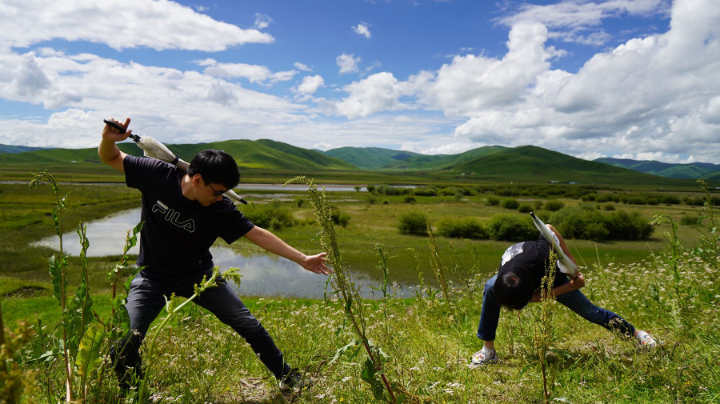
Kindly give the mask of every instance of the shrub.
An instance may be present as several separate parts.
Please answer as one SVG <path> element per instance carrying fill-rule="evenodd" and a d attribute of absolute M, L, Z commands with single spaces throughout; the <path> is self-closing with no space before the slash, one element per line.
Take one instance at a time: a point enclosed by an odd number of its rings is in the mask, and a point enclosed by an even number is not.
<path fill-rule="evenodd" d="M 580 198 L 584 201 L 595 201 L 597 197 L 597 194 L 591 193 L 589 194 L 584 195 Z"/>
<path fill-rule="evenodd" d="M 294 223 L 290 209 L 286 207 L 282 207 L 279 202 L 274 201 L 268 204 L 258 204 L 252 203 L 246 206 L 243 213 L 248 219 L 256 225 L 262 228 L 274 230 L 279 230 L 293 225 Z"/>
<path fill-rule="evenodd" d="M 367 197 L 367 198 L 368 203 L 371 205 L 375 204 L 376 200 L 377 202 L 377 197 L 373 196 L 375 195 L 371 195 Z"/>
<path fill-rule="evenodd" d="M 595 202 L 601 203 L 611 201 L 613 200 L 613 197 L 611 195 L 607 194 L 601 194 L 596 197 Z"/>
<path fill-rule="evenodd" d="M 681 203 L 680 199 L 676 196 L 670 195 L 665 195 L 667 196 L 663 196 L 660 200 L 660 203 L 667 204 L 679 204 Z"/>
<path fill-rule="evenodd" d="M 472 218 L 464 218 L 466 219 L 446 220 L 441 222 L 438 227 L 438 233 L 442 236 L 451 238 L 488 239 L 488 234 L 478 221 Z"/>
<path fill-rule="evenodd" d="M 305 201 L 302 197 L 298 196 L 297 195 L 294 199 L 294 201 L 296 204 L 298 208 L 301 208 Z"/>
<path fill-rule="evenodd" d="M 336 207 L 332 206 L 331 209 L 331 219 L 335 225 L 339 225 L 345 228 L 348 224 L 351 218 L 349 214 L 342 212 Z"/>
<path fill-rule="evenodd" d="M 437 191 L 435 188 L 427 187 L 419 187 L 421 188 L 416 188 L 413 193 L 417 196 L 437 196 Z"/>
<path fill-rule="evenodd" d="M 385 205 L 389 205 L 389 200 L 385 199 L 386 200 L 383 200 L 382 204 Z"/>
<path fill-rule="evenodd" d="M 604 221 L 606 227 L 610 233 L 612 239 L 625 240 L 639 240 L 649 238 L 655 229 L 637 212 L 616 211 L 606 216 Z"/>
<path fill-rule="evenodd" d="M 416 202 L 416 200 L 414 196 L 410 195 L 406 195 L 404 198 L 404 202 L 412 204 Z"/>
<path fill-rule="evenodd" d="M 519 205 L 518 201 L 514 199 L 506 199 L 501 202 L 501 206 L 504 208 L 513 210 L 518 209 Z"/>
<path fill-rule="evenodd" d="M 366 190 L 370 193 L 374 193 L 375 191 L 375 186 L 373 185 L 367 185 Z"/>
<path fill-rule="evenodd" d="M 495 196 L 489 196 L 487 199 L 487 205 L 490 206 L 495 206 L 499 205 L 501 199 Z"/>
<path fill-rule="evenodd" d="M 535 210 L 541 210 L 543 206 L 543 202 L 541 201 L 536 201 L 534 205 L 535 206 Z"/>
<path fill-rule="evenodd" d="M 376 187 L 375 188 L 375 192 L 378 194 L 386 195 L 390 196 L 399 195 L 403 194 L 403 189 L 386 185 L 380 185 Z"/>
<path fill-rule="evenodd" d="M 605 211 L 614 211 L 616 209 L 614 205 L 615 204 L 609 203 L 602 206 Z"/>
<path fill-rule="evenodd" d="M 519 212 L 522 213 L 528 213 L 532 212 L 533 209 L 531 205 L 527 204 L 521 204 L 518 209 Z"/>
<path fill-rule="evenodd" d="M 427 228 L 428 222 L 427 218 L 424 214 L 417 212 L 407 212 L 409 213 L 402 214 L 399 219 L 398 227 L 400 234 L 409 235 L 414 235 L 427 236 Z"/>
<path fill-rule="evenodd" d="M 535 227 L 530 216 L 523 216 L 512 214 L 501 214 L 493 216 L 487 227 L 487 233 L 492 240 L 501 241 L 524 241 L 536 239 L 538 236 L 538 231 Z"/>
<path fill-rule="evenodd" d="M 654 206 L 659 204 L 659 201 L 657 199 L 653 198 L 650 198 L 645 201 L 646 203 L 646 204 Z"/>
<path fill-rule="evenodd" d="M 562 201 L 556 200 L 549 200 L 543 205 L 543 209 L 548 211 L 553 212 L 557 211 L 565 207 L 565 205 Z"/>
<path fill-rule="evenodd" d="M 681 219 L 681 224 L 684 225 L 697 225 L 700 219 L 700 216 L 694 215 L 689 215 L 687 216 L 683 216 Z"/>

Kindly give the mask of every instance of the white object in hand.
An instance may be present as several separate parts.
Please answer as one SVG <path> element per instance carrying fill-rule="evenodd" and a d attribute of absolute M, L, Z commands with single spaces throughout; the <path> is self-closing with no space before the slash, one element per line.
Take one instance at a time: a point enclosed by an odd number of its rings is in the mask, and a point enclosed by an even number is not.
<path fill-rule="evenodd" d="M 561 272 L 573 276 L 577 276 L 577 266 L 564 252 L 561 247 L 558 239 L 554 232 L 547 227 L 543 222 L 532 213 L 531 216 L 535 225 L 541 233 L 550 243 L 559 259 L 558 262 L 558 267 Z"/>

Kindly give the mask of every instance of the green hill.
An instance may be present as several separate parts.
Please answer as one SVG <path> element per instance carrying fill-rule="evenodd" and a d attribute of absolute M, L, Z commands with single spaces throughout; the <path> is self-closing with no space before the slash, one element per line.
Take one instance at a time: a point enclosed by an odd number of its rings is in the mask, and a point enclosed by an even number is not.
<path fill-rule="evenodd" d="M 382 169 L 397 169 L 440 170 L 455 166 L 464 162 L 473 160 L 485 156 L 494 154 L 506 150 L 506 148 L 501 146 L 485 146 L 479 148 L 473 149 L 463 153 L 455 155 L 419 155 L 385 165 Z"/>
<path fill-rule="evenodd" d="M 686 180 L 673 180 L 651 175 L 636 172 L 628 169 L 597 162 L 584 160 L 553 151 L 533 146 L 522 146 L 511 149 L 507 149 L 450 167 L 453 171 L 483 178 L 505 178 L 517 181 L 546 181 L 617 184 L 640 184 L 644 185 L 665 184 L 685 184 Z"/>
<path fill-rule="evenodd" d="M 366 169 L 376 169 L 397 161 L 402 161 L 415 156 L 423 156 L 417 153 L 373 147 L 364 148 L 356 147 L 343 147 L 326 151 L 326 155 L 338 158 L 343 160 L 358 167 Z"/>
<path fill-rule="evenodd" d="M 698 179 L 713 173 L 720 172 L 720 165 L 705 163 L 676 164 L 653 161 L 640 161 L 629 159 L 600 158 L 594 161 L 600 162 L 641 172 L 671 178 L 675 178 Z"/>
<path fill-rule="evenodd" d="M 272 170 L 357 170 L 357 168 L 344 161 L 327 156 L 321 153 L 295 147 L 283 143 L 266 140 L 253 141 L 247 140 L 232 140 L 228 141 L 198 144 L 167 144 L 168 148 L 186 161 L 190 161 L 197 152 L 206 149 L 223 149 L 236 159 L 240 168 L 248 168 Z M 96 147 L 86 149 L 60 149 L 42 150 L 17 154 L 6 154 L 0 155 L 0 163 L 7 164 L 22 163 L 29 164 L 78 163 L 100 163 Z M 134 155 L 142 155 L 143 151 L 131 142 L 124 142 L 117 145 L 125 152 Z"/>

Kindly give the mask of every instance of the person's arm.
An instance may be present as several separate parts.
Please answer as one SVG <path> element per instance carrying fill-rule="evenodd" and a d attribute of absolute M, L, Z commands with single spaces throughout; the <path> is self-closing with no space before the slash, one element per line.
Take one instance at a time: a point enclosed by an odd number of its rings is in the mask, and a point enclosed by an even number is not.
<path fill-rule="evenodd" d="M 578 272 L 576 277 L 571 278 L 569 282 L 560 286 L 553 288 L 553 296 L 556 297 L 563 294 L 579 289 L 585 286 L 585 280 L 582 274 Z M 533 294 L 531 302 L 539 302 L 544 299 L 540 291 Z"/>
<path fill-rule="evenodd" d="M 127 139 L 133 130 L 129 130 L 122 134 L 116 129 L 106 124 L 102 133 L 102 139 L 98 148 L 98 155 L 101 161 L 119 171 L 124 172 L 123 162 L 126 154 L 117 147 L 115 143 Z M 131 120 L 128 117 L 122 126 L 127 129 Z M 112 119 L 115 122 L 120 123 Z"/>
<path fill-rule="evenodd" d="M 259 227 L 255 226 L 243 236 L 260 247 L 268 251 L 297 263 L 307 270 L 315 273 L 328 275 L 331 271 L 325 266 L 325 258 L 328 253 L 322 253 L 312 256 L 308 256 L 300 252 L 283 241 L 272 233 Z"/>

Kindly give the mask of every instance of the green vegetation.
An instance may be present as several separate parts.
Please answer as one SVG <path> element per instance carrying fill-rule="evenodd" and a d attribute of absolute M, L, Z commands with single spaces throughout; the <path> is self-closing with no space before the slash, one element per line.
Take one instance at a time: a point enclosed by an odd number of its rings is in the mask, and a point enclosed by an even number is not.
<path fill-rule="evenodd" d="M 705 163 L 675 164 L 652 161 L 639 161 L 627 159 L 601 158 L 594 161 L 620 167 L 622 167 L 649 174 L 671 178 L 683 178 L 687 179 L 706 178 L 712 175 L 716 175 L 720 174 L 720 165 Z"/>

